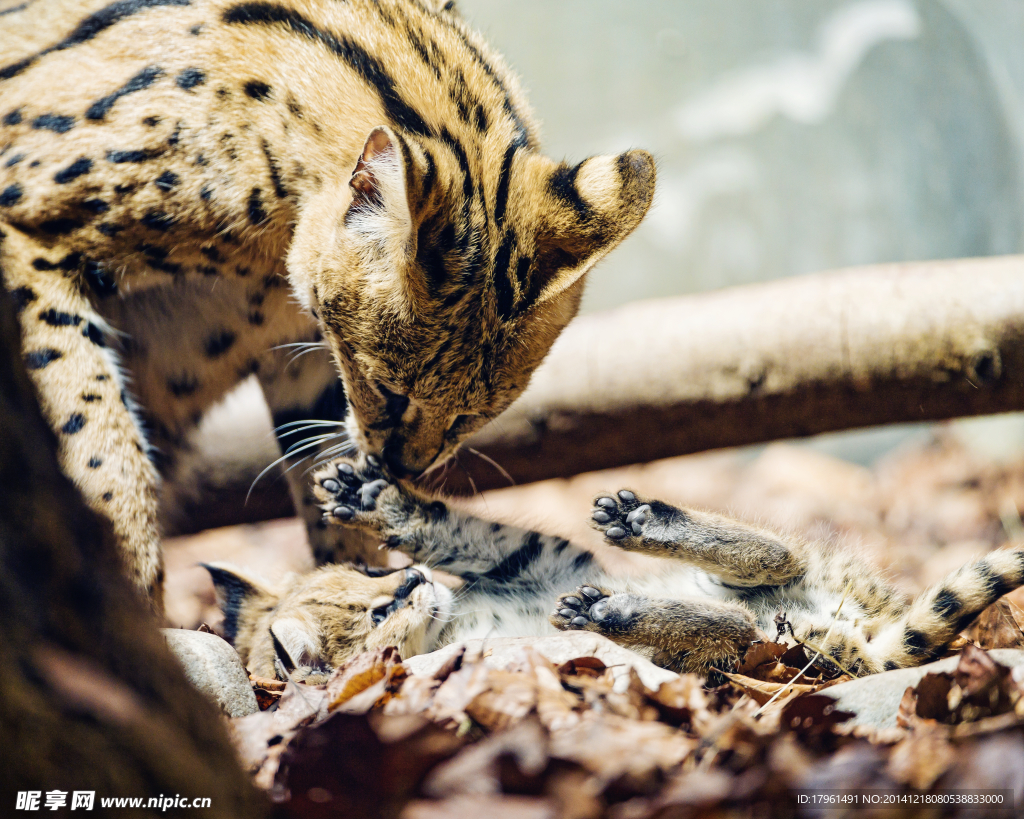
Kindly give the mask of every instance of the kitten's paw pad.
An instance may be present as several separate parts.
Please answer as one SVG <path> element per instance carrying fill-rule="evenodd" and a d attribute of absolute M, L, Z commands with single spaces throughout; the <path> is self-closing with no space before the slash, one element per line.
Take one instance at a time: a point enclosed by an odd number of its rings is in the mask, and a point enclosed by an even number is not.
<path fill-rule="evenodd" d="M 603 533 L 609 541 L 621 545 L 626 541 L 643 536 L 644 526 L 651 517 L 651 505 L 640 500 L 631 490 L 621 489 L 613 496 L 600 496 L 595 499 L 591 516 L 592 526 Z"/>
<path fill-rule="evenodd" d="M 316 472 L 313 477 L 315 494 L 326 516 L 337 522 L 359 522 L 372 516 L 377 507 L 380 496 L 394 485 L 382 469 L 378 459 L 371 455 L 353 459 L 337 459 Z"/>
<path fill-rule="evenodd" d="M 551 623 L 560 630 L 601 630 L 600 623 L 606 613 L 608 597 L 610 593 L 593 586 L 585 585 L 577 588 L 575 592 L 564 594 L 559 597 L 554 610 L 549 618 Z"/>

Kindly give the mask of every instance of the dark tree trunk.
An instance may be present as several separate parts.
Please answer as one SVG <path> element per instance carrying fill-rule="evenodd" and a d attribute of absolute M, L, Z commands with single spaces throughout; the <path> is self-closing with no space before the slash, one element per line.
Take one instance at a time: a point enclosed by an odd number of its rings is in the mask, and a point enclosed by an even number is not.
<path fill-rule="evenodd" d="M 104 797 L 209 797 L 212 806 L 206 811 L 118 810 L 117 815 L 194 815 L 250 818 L 265 815 L 269 809 L 238 764 L 221 715 L 188 682 L 167 649 L 153 619 L 123 576 L 108 525 L 88 510 L 77 491 L 57 467 L 55 436 L 45 424 L 21 359 L 18 326 L 11 297 L 0 284 L 0 613 L 0 736 L 4 740 L 0 770 L 0 815 L 14 815 L 18 791 L 63 792 L 69 809 L 75 791 L 94 791 L 96 813 Z"/>

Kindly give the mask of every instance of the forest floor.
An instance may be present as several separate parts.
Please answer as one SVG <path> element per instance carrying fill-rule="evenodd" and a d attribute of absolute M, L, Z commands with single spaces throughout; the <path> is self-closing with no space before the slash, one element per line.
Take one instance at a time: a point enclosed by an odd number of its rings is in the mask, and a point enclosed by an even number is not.
<path fill-rule="evenodd" d="M 988 610 L 960 643 L 963 653 L 956 673 L 927 676 L 904 696 L 896 729 L 856 728 L 816 690 L 833 682 L 815 670 L 796 678 L 804 659 L 771 644 L 756 645 L 729 684 L 708 690 L 697 677 L 683 676 L 652 691 L 634 677 L 625 691 L 598 660 L 583 658 L 557 667 L 533 651 L 506 669 L 491 669 L 478 656 L 458 655 L 432 676 L 410 675 L 393 649 L 359 656 L 338 670 L 326 688 L 254 680 L 264 710 L 232 725 L 243 761 L 287 816 L 488 817 L 634 818 L 700 816 L 1016 816 L 1007 808 L 938 807 L 922 795 L 1014 786 L 1024 800 L 1024 675 L 1005 669 L 974 648 L 1024 647 L 1024 589 Z M 941 428 L 928 442 L 905 446 L 866 469 L 792 444 L 773 444 L 756 454 L 728 450 L 495 491 L 461 502 L 476 514 L 571 538 L 616 572 L 644 572 L 652 563 L 604 545 L 586 521 L 594 495 L 627 486 L 648 497 L 719 511 L 862 552 L 910 594 L 991 549 L 1024 542 L 1024 459 L 998 463 L 981 460 Z M 289 520 L 215 530 L 167 543 L 167 619 L 185 629 L 220 620 L 209 579 L 196 561 L 227 560 L 270 577 L 310 567 L 301 523 Z M 865 787 L 890 796 L 872 806 L 845 801 L 826 809 L 809 803 L 809 789 L 833 789 L 846 794 Z"/>

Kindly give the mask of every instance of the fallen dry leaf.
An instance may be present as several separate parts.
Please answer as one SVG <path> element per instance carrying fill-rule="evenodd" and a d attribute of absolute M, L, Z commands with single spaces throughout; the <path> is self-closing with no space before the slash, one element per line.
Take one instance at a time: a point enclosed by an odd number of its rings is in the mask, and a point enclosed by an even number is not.
<path fill-rule="evenodd" d="M 266 710 L 279 701 L 287 685 L 287 683 L 274 679 L 265 678 L 250 674 L 249 679 L 260 710 Z"/>
<path fill-rule="evenodd" d="M 853 717 L 852 713 L 839 710 L 831 697 L 809 694 L 788 699 L 779 714 L 779 724 L 783 730 L 791 733 L 797 737 L 804 746 L 822 752 L 834 750 L 838 743 L 837 735 L 833 729 L 837 726 Z"/>
<path fill-rule="evenodd" d="M 439 762 L 452 756 L 465 742 L 456 735 L 420 717 L 389 717 L 378 714 L 349 714 L 334 712 L 318 724 L 305 728 L 294 737 L 283 754 L 275 782 L 274 800 L 281 802 L 282 815 L 313 819 L 320 817 L 396 817 L 407 802 L 414 796 L 427 772 Z"/>
<path fill-rule="evenodd" d="M 789 649 L 785 644 L 761 641 L 753 643 L 747 650 L 742 660 L 735 669 L 735 673 L 750 677 L 756 677 L 755 670 L 762 665 L 776 665 Z"/>
<path fill-rule="evenodd" d="M 694 750 L 698 743 L 680 732 L 658 722 L 643 722 L 594 711 L 586 711 L 576 725 L 551 733 L 550 752 L 552 757 L 580 764 L 592 774 L 600 786 L 618 782 L 620 787 L 628 787 L 642 793 L 665 772 L 674 768 Z"/>
<path fill-rule="evenodd" d="M 437 766 L 424 782 L 423 793 L 434 798 L 443 798 L 458 794 L 484 794 L 501 793 L 503 775 L 507 778 L 507 766 L 515 766 L 519 780 L 536 777 L 543 772 L 549 762 L 548 745 L 548 732 L 534 715 L 525 719 L 509 729 L 484 738 L 453 758 Z"/>
<path fill-rule="evenodd" d="M 395 647 L 388 647 L 357 655 L 338 668 L 331 677 L 326 687 L 328 712 L 344 708 L 351 713 L 362 713 L 377 704 L 383 705 L 390 697 L 391 693 L 399 688 L 407 674 Z M 355 697 L 361 698 L 353 703 Z"/>
<path fill-rule="evenodd" d="M 523 719 L 536 709 L 538 700 L 538 687 L 536 681 L 526 674 L 506 671 L 492 671 L 488 677 L 488 687 L 473 698 L 465 707 L 466 714 L 477 723 L 489 731 L 495 731 L 510 726 Z"/>
<path fill-rule="evenodd" d="M 965 636 L 980 649 L 1019 648 L 1024 647 L 1024 635 L 1017 617 L 1024 616 L 1020 609 L 1008 600 L 1001 599 L 985 609 L 965 632 Z"/>
<path fill-rule="evenodd" d="M 770 682 L 752 678 L 737 674 L 723 672 L 724 676 L 761 706 L 766 704 L 777 695 L 776 703 L 783 702 L 794 696 L 813 693 L 818 690 L 821 686 L 817 684 L 801 684 L 786 682 Z M 794 670 L 793 677 L 798 676 Z"/>
<path fill-rule="evenodd" d="M 663 684 L 648 698 L 658 711 L 662 720 L 668 724 L 680 727 L 685 726 L 695 730 L 701 728 L 708 719 L 710 704 L 700 678 L 692 674 L 688 674 Z"/>
<path fill-rule="evenodd" d="M 418 800 L 410 803 L 401 815 L 401 819 L 482 819 L 555 819 L 561 815 L 551 799 L 513 795 L 497 796 L 458 796 L 438 801 Z"/>

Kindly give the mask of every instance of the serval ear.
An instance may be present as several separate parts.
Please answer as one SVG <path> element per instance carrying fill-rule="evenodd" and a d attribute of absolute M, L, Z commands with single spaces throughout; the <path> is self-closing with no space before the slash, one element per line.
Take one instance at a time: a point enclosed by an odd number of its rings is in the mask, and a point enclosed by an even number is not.
<path fill-rule="evenodd" d="M 275 668 L 278 662 L 290 674 L 298 667 L 315 665 L 319 660 L 319 635 L 314 624 L 295 617 L 286 617 L 275 620 L 269 629 L 276 657 Z M 285 674 L 281 678 L 287 678 Z"/>
<path fill-rule="evenodd" d="M 639 224 L 650 207 L 654 193 L 656 173 L 653 157 L 646 151 L 634 150 L 615 156 L 592 157 L 573 167 L 559 166 L 549 179 L 548 188 L 554 207 L 548 214 L 537 244 L 537 263 L 534 273 L 538 280 L 531 282 L 531 290 L 538 294 L 532 304 L 540 304 L 573 285 L 602 258 L 630 234 Z"/>
<path fill-rule="evenodd" d="M 592 267 L 636 228 L 649 208 L 653 197 L 656 173 L 653 157 L 647 151 L 631 150 L 617 156 L 592 157 L 574 166 L 553 163 L 535 155 L 527 161 L 519 187 L 532 192 L 534 218 L 530 227 L 520 224 L 518 230 L 506 230 L 496 252 L 493 276 L 496 311 L 500 320 L 513 321 L 578 284 Z"/>
<path fill-rule="evenodd" d="M 576 285 L 588 271 L 637 227 L 649 208 L 653 198 L 656 174 L 653 157 L 644 150 L 632 150 L 616 156 L 592 157 L 574 166 L 560 164 L 547 176 L 542 215 L 537 230 L 533 258 L 519 264 L 518 298 L 512 299 L 522 304 L 514 311 L 522 314 Z"/>
<path fill-rule="evenodd" d="M 244 641 L 245 636 L 251 633 L 256 620 L 278 601 L 278 595 L 267 587 L 259 580 L 228 564 L 201 564 L 209 573 L 213 582 L 219 605 L 224 615 L 223 629 L 225 638 L 243 655 L 247 654 L 248 647 L 238 644 Z"/>
<path fill-rule="evenodd" d="M 414 234 L 407 187 L 407 169 L 399 137 L 387 127 L 381 126 L 374 129 L 369 135 L 349 181 L 353 199 L 345 215 L 345 225 L 370 241 L 379 255 L 391 256 L 396 253 L 408 258 L 414 254 Z"/>
<path fill-rule="evenodd" d="M 427 7 L 436 14 L 448 16 L 457 19 L 462 19 L 456 6 L 455 0 L 426 0 Z"/>
<path fill-rule="evenodd" d="M 296 667 L 296 663 L 287 649 L 281 642 L 272 625 L 269 630 L 275 655 L 275 669 L 279 662 L 285 673 L 278 676 L 287 679 L 287 675 L 294 671 Z"/>

